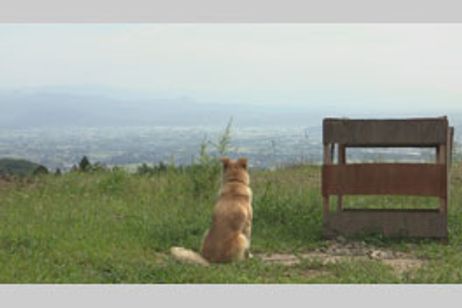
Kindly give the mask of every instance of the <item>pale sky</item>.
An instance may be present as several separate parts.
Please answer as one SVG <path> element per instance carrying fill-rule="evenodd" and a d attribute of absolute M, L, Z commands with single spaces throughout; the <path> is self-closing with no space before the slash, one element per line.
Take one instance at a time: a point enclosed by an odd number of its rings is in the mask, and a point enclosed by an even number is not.
<path fill-rule="evenodd" d="M 0 89 L 36 88 L 54 86 L 80 86 L 105 87 L 133 91 L 156 97 L 172 97 L 187 96 L 197 101 L 216 102 L 240 102 L 272 105 L 289 103 L 293 105 L 311 103 L 364 106 L 371 104 L 381 104 L 392 107 L 402 107 L 404 103 L 410 108 L 438 107 L 462 110 L 462 24 L 22 24 L 0 24 Z"/>

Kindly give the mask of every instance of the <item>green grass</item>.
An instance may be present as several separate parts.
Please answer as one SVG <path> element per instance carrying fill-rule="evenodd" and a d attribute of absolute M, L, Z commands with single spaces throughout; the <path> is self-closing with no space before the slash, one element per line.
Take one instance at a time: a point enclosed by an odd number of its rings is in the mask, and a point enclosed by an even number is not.
<path fill-rule="evenodd" d="M 449 245 L 428 241 L 385 240 L 378 237 L 363 238 L 369 243 L 404 251 L 410 251 L 427 260 L 427 265 L 411 276 L 398 276 L 387 266 L 377 261 L 353 262 L 324 265 L 318 262 L 305 261 L 290 267 L 265 263 L 257 258 L 237 264 L 217 265 L 207 268 L 174 262 L 168 255 L 169 248 L 174 245 L 198 250 L 203 234 L 210 224 L 213 204 L 217 194 L 219 184 L 216 177 L 200 177 L 201 170 L 171 170 L 150 176 L 130 174 L 122 170 L 90 173 L 67 173 L 62 176 L 44 175 L 31 180 L 0 184 L 0 283 L 423 283 L 462 282 L 462 166 L 454 166 L 451 200 L 449 210 Z M 254 219 L 252 241 L 252 253 L 301 252 L 326 245 L 321 236 L 322 218 L 322 202 L 320 194 L 320 168 L 315 166 L 295 166 L 273 171 L 251 171 L 251 186 L 254 192 Z M 379 199 L 385 206 L 401 199 Z M 313 272 L 319 271 L 319 275 L 309 275 Z"/>

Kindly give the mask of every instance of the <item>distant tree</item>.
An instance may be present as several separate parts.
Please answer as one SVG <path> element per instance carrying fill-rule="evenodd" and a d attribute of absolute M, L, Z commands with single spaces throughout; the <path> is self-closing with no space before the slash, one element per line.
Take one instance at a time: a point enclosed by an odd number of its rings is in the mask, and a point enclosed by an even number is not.
<path fill-rule="evenodd" d="M 85 172 L 90 170 L 91 166 L 91 164 L 87 156 L 83 156 L 83 157 L 79 163 L 79 170 Z"/>
<path fill-rule="evenodd" d="M 152 167 L 144 163 L 137 167 L 137 171 L 136 171 L 138 175 L 150 175 L 161 174 L 167 172 L 169 171 L 167 170 L 179 170 L 174 165 L 170 165 L 161 161 L 157 164 L 152 165 Z"/>
<path fill-rule="evenodd" d="M 122 170 L 124 170 L 119 166 L 113 166 L 111 171 L 114 172 L 118 172 Z"/>
<path fill-rule="evenodd" d="M 44 166 L 43 165 L 39 165 L 33 172 L 33 175 L 40 175 L 47 174 L 49 173 L 48 169 Z"/>
<path fill-rule="evenodd" d="M 78 166 L 74 164 L 71 169 L 71 172 L 75 172 L 79 171 L 79 170 Z"/>
<path fill-rule="evenodd" d="M 150 169 L 151 169 L 146 163 L 142 163 L 142 165 L 140 166 L 138 166 L 137 170 L 137 174 L 141 175 L 145 175 L 150 173 Z"/>
<path fill-rule="evenodd" d="M 154 170 L 158 172 L 163 172 L 167 171 L 168 167 L 167 164 L 166 164 L 162 161 L 156 166 L 154 166 Z"/>
<path fill-rule="evenodd" d="M 55 175 L 59 176 L 63 174 L 62 173 L 60 169 L 61 168 L 56 168 L 55 173 Z"/>
<path fill-rule="evenodd" d="M 108 171 L 108 168 L 103 164 L 99 162 L 97 162 L 92 165 L 91 166 L 90 170 L 94 172 Z"/>

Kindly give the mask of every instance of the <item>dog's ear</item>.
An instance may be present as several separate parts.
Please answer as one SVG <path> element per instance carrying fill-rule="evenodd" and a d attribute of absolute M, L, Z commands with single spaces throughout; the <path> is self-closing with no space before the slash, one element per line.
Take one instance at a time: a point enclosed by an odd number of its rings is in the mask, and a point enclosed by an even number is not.
<path fill-rule="evenodd" d="M 227 157 L 224 157 L 220 158 L 220 161 L 222 162 L 224 170 L 225 169 L 227 169 L 230 163 L 230 159 Z"/>
<path fill-rule="evenodd" d="M 238 165 L 242 167 L 243 169 L 247 169 L 248 165 L 248 161 L 247 158 L 239 158 L 238 161 Z"/>

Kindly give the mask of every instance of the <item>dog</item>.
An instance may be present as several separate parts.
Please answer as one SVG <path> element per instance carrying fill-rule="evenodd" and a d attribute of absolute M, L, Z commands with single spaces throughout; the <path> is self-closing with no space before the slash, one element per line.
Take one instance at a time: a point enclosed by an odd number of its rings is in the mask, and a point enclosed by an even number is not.
<path fill-rule="evenodd" d="M 232 160 L 224 156 L 221 160 L 223 167 L 223 176 L 222 183 L 217 202 L 214 207 L 211 227 L 206 232 L 203 239 L 201 253 L 199 254 L 191 250 L 180 247 L 172 247 L 170 251 L 174 259 L 184 262 L 207 266 L 211 263 L 225 263 L 244 260 L 252 257 L 250 250 L 252 221 L 253 215 L 252 204 L 252 192 L 249 186 L 250 182 L 248 170 L 248 162 L 246 158 L 241 158 L 237 160 Z"/>

